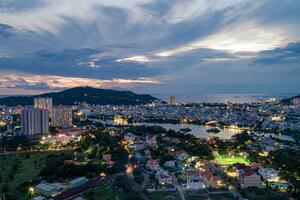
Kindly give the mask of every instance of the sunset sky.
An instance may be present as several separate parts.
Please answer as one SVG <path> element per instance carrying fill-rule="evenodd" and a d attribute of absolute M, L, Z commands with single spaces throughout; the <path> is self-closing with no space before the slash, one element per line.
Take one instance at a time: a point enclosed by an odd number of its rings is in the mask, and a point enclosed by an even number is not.
<path fill-rule="evenodd" d="M 130 90 L 141 93 L 197 93 L 201 92 L 228 93 L 300 92 L 300 0 L 294 0 L 105 0 L 0 0 L 0 94 L 33 94 L 59 90 L 77 86 L 87 86 Z"/>

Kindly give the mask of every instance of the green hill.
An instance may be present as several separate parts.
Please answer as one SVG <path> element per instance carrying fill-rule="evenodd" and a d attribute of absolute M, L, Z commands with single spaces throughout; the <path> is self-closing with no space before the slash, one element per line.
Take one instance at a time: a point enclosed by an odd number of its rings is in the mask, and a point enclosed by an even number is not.
<path fill-rule="evenodd" d="M 81 102 L 79 103 L 85 102 L 90 104 L 99 105 L 136 105 L 149 103 L 157 99 L 150 95 L 142 94 L 138 94 L 128 91 L 119 91 L 115 90 L 103 89 L 88 87 L 77 87 L 58 92 L 48 93 L 39 95 L 31 96 L 15 96 L 0 98 L 0 105 L 14 106 L 21 105 L 33 105 L 34 98 L 39 97 L 49 97 L 53 98 L 53 105 L 73 105 L 76 103 Z"/>
<path fill-rule="evenodd" d="M 285 104 L 291 104 L 294 98 L 300 98 L 300 95 L 296 96 L 290 98 L 282 99 L 281 102 Z"/>

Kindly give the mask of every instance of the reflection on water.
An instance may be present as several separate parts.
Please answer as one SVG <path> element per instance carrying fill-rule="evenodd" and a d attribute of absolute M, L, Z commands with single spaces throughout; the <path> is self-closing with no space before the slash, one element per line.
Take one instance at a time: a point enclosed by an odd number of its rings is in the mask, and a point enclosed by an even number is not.
<path fill-rule="evenodd" d="M 146 125 L 153 126 L 160 126 L 168 130 L 169 129 L 175 130 L 176 131 L 180 131 L 180 129 L 184 128 L 188 128 L 192 130 L 189 133 L 199 138 L 207 138 L 215 136 L 220 138 L 221 139 L 229 139 L 234 135 L 243 131 L 239 129 L 226 128 L 222 129 L 221 128 L 219 133 L 211 133 L 207 132 L 207 129 L 212 128 L 209 126 L 204 126 L 188 124 L 169 124 L 161 123 L 163 124 L 157 123 L 146 123 Z"/>
<path fill-rule="evenodd" d="M 243 132 L 243 130 L 235 127 L 230 127 L 220 129 L 220 133 L 211 133 L 207 132 L 207 129 L 211 128 L 211 126 L 207 126 L 188 124 L 179 124 L 159 123 L 135 123 L 131 125 L 133 125 L 140 126 L 138 125 L 156 126 L 160 126 L 168 130 L 171 129 L 175 131 L 180 131 L 180 129 L 184 128 L 188 128 L 192 131 L 188 132 L 189 133 L 199 138 L 204 138 L 206 139 L 210 137 L 218 137 L 221 139 L 231 139 L 232 136 L 239 133 Z M 268 133 L 263 133 L 260 135 L 263 135 L 267 137 L 271 136 L 282 140 L 293 141 L 295 140 L 291 137 L 286 135 L 279 135 Z M 110 125 L 118 125 L 120 124 L 116 124 L 113 120 L 109 120 L 105 121 L 101 121 L 104 123 Z"/>

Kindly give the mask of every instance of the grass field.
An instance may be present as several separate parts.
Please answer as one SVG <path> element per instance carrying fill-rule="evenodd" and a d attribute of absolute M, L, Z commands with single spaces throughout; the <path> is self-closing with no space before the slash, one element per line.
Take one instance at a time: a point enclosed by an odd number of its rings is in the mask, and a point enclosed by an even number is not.
<path fill-rule="evenodd" d="M 6 188 L 7 192 L 8 199 L 15 199 L 15 198 L 19 200 L 28 199 L 28 187 L 36 185 L 33 183 L 39 182 L 39 178 L 38 175 L 40 171 L 43 167 L 45 163 L 45 157 L 50 154 L 41 153 L 32 153 L 34 154 L 20 155 L 10 155 L 0 156 L 0 189 Z"/>
<path fill-rule="evenodd" d="M 215 159 L 216 162 L 222 165 L 229 166 L 227 165 L 231 165 L 235 163 L 239 163 L 248 164 L 246 165 L 250 164 L 249 160 L 246 158 L 242 156 L 238 155 L 219 155 L 221 156 L 217 156 Z"/>

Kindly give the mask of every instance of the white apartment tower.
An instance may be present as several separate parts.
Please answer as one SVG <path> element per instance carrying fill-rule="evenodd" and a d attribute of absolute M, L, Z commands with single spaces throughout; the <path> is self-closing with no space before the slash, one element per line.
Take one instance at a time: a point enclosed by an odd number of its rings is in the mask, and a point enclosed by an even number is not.
<path fill-rule="evenodd" d="M 44 109 L 27 109 L 21 111 L 21 118 L 22 134 L 26 135 L 43 134 L 47 134 L 49 131 L 49 119 L 48 110 Z"/>

